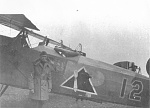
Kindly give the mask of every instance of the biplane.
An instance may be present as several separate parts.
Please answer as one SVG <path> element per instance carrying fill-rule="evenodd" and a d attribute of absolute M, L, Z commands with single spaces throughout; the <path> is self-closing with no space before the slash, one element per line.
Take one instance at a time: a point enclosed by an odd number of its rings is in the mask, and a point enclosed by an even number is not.
<path fill-rule="evenodd" d="M 39 30 L 33 23 L 22 14 L 0 14 L 0 24 L 9 27 L 18 31 L 20 31 L 16 37 L 12 37 L 0 35 L 0 84 L 2 84 L 1 92 L 1 96 L 9 86 L 25 89 L 29 89 L 29 85 L 31 73 L 34 71 L 32 63 L 38 58 L 39 58 L 40 52 L 44 51 L 48 53 L 48 57 L 53 61 L 53 65 L 56 71 L 52 73 L 52 92 L 57 94 L 70 96 L 76 98 L 88 100 L 101 103 L 102 102 L 107 102 L 131 106 L 149 108 L 150 100 L 149 101 L 150 96 L 150 92 L 149 88 L 150 86 L 150 82 L 149 77 L 142 75 L 135 71 L 138 67 L 127 61 L 124 61 L 116 63 L 114 65 L 91 59 L 86 57 L 86 53 L 82 52 L 82 47 L 80 43 L 80 50 L 74 50 L 69 47 L 65 46 L 62 42 L 58 42 L 51 39 L 45 36 L 43 36 L 30 30 Z M 28 36 L 33 36 L 44 41 L 36 47 L 32 48 L 30 45 L 30 41 Z M 150 67 L 148 62 L 146 67 L 148 72 Z M 55 47 L 50 47 L 49 44 L 55 45 Z"/>

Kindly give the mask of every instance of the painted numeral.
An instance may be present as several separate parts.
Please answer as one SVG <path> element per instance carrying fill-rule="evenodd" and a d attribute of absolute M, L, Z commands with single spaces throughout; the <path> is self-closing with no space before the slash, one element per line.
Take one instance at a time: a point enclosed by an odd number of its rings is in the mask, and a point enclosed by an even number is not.
<path fill-rule="evenodd" d="M 141 101 L 141 96 L 140 95 L 143 90 L 143 83 L 141 81 L 137 80 L 133 81 L 131 85 L 132 87 L 132 89 L 129 94 L 129 99 L 132 100 L 137 101 Z M 121 98 L 124 98 L 126 89 L 127 81 L 127 79 L 123 79 L 121 90 L 120 95 Z"/>
<path fill-rule="evenodd" d="M 127 79 L 123 79 L 122 87 L 121 90 L 120 97 L 123 98 L 124 98 L 125 94 L 126 85 L 127 81 Z"/>
<path fill-rule="evenodd" d="M 141 101 L 141 96 L 140 95 L 143 90 L 143 83 L 141 81 L 135 80 L 132 84 L 132 88 L 133 88 L 130 93 L 129 96 L 129 98 L 130 100 Z"/>

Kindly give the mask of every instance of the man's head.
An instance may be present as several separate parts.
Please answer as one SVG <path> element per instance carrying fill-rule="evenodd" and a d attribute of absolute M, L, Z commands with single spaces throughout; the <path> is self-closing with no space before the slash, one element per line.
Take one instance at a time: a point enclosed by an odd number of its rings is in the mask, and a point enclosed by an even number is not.
<path fill-rule="evenodd" d="M 48 55 L 47 54 L 45 51 L 42 51 L 40 55 L 41 60 L 46 62 L 47 60 Z"/>

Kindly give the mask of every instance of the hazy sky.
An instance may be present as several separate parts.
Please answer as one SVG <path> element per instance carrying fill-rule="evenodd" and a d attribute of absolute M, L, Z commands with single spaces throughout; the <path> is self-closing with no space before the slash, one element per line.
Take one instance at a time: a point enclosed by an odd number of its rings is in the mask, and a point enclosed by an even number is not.
<path fill-rule="evenodd" d="M 47 36 L 58 41 L 62 39 L 66 45 L 70 45 L 73 49 L 77 47 L 78 43 L 82 43 L 83 47 L 83 51 L 87 53 L 87 57 L 103 61 L 112 64 L 119 61 L 125 61 L 123 60 L 133 61 L 142 68 L 142 73 L 147 75 L 145 69 L 146 63 L 150 55 L 150 11 L 150 0 L 0 0 L 0 13 L 20 13 L 25 14 L 41 31 L 37 33 L 39 33 Z M 0 32 L 5 32 L 1 28 Z M 10 29 L 9 32 L 10 35 Z"/>

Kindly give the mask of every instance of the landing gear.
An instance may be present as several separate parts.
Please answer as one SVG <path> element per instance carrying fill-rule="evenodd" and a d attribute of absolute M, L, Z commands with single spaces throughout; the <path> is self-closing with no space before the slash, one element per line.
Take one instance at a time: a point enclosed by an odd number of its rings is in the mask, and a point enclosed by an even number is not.
<path fill-rule="evenodd" d="M 1 97 L 8 87 L 8 85 L 3 85 L 2 83 L 0 90 L 0 97 Z"/>

